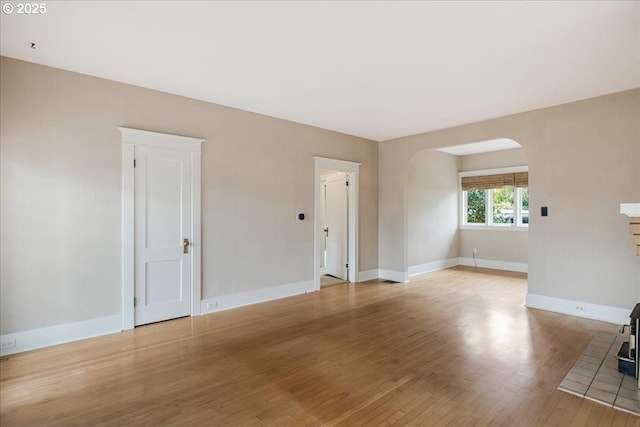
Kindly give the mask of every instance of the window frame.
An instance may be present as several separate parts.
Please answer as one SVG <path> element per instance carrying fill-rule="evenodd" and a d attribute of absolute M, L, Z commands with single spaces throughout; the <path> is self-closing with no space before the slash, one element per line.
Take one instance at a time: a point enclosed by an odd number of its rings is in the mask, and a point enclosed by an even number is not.
<path fill-rule="evenodd" d="M 528 166 L 518 166 L 515 167 L 492 169 L 458 172 L 459 185 L 458 185 L 460 213 L 459 218 L 459 229 L 487 230 L 520 231 L 528 231 L 528 223 L 523 223 L 522 206 L 522 187 L 514 187 L 514 222 L 509 224 L 497 224 L 493 223 L 493 195 L 494 189 L 485 190 L 485 223 L 467 223 L 467 191 L 463 191 L 461 183 L 463 177 L 472 176 L 478 176 L 498 174 L 524 172 L 528 172 Z"/>

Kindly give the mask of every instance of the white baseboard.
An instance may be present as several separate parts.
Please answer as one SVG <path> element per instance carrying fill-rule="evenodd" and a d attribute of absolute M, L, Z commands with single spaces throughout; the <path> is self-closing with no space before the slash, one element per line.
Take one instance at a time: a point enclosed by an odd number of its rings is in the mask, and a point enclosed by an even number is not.
<path fill-rule="evenodd" d="M 359 272 L 358 277 L 358 282 L 362 282 L 370 280 L 378 279 L 380 277 L 379 270 L 377 269 L 373 269 L 371 270 L 363 271 Z"/>
<path fill-rule="evenodd" d="M 481 259 L 476 258 L 475 264 L 473 258 L 459 257 L 458 260 L 458 265 L 471 266 L 477 266 L 477 267 L 494 269 L 510 271 L 521 272 L 528 272 L 528 264 L 524 263 L 516 263 L 512 262 L 500 261 Z"/>
<path fill-rule="evenodd" d="M 447 268 L 453 267 L 459 265 L 459 258 L 450 258 L 452 259 L 442 260 L 431 262 L 409 267 L 409 276 L 413 276 L 430 272 L 441 270 Z"/>
<path fill-rule="evenodd" d="M 526 300 L 526 306 L 530 308 L 534 308 L 591 319 L 603 321 L 616 324 L 628 324 L 630 320 L 629 316 L 633 308 L 621 308 L 563 299 L 541 295 L 527 293 Z"/>
<path fill-rule="evenodd" d="M 409 277 L 408 272 L 404 272 L 384 269 L 379 269 L 379 278 L 385 280 L 402 283 L 406 283 L 409 281 Z"/>
<path fill-rule="evenodd" d="M 313 279 L 306 281 L 288 284 L 267 288 L 260 289 L 206 299 L 201 301 L 201 313 L 206 314 L 236 308 L 287 297 L 315 291 Z"/>
<path fill-rule="evenodd" d="M 7 334 L 0 336 L 0 342 L 3 346 L 0 350 L 0 355 L 4 356 L 17 353 L 51 346 L 94 337 L 118 332 L 122 331 L 122 318 L 121 314 L 115 315 L 71 323 Z"/>
<path fill-rule="evenodd" d="M 402 272 L 382 269 L 378 270 L 369 270 L 369 273 L 377 272 L 379 278 L 393 281 L 406 283 L 411 275 L 413 276 L 456 266 L 458 265 L 473 266 L 477 265 L 478 267 L 520 272 L 528 272 L 528 265 L 525 263 L 519 263 L 500 261 L 481 259 L 477 259 L 475 264 L 473 258 L 458 257 L 449 259 L 436 261 L 409 267 L 408 272 Z M 368 280 L 373 277 L 367 276 L 369 279 L 360 278 L 361 281 Z"/>

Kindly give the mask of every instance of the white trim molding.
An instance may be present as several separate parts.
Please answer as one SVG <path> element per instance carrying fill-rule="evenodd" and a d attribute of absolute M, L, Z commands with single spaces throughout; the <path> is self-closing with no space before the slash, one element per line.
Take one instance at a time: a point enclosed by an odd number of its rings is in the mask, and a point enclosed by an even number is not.
<path fill-rule="evenodd" d="M 135 220 L 134 203 L 134 175 L 133 164 L 135 157 L 135 146 L 145 146 L 190 152 L 191 156 L 192 189 L 191 200 L 191 249 L 192 253 L 191 262 L 191 316 L 197 315 L 201 313 L 201 196 L 201 146 L 205 140 L 201 139 L 122 127 L 118 127 L 121 133 L 122 151 L 121 165 L 122 181 L 122 324 L 122 330 L 134 329 L 135 324 L 135 310 L 133 305 L 135 289 L 134 252 L 135 254 L 134 239 L 135 233 L 134 226 Z"/>
<path fill-rule="evenodd" d="M 360 271 L 359 274 L 358 279 L 359 277 L 359 282 L 364 282 L 366 281 L 378 279 L 380 277 L 378 269 L 371 269 L 373 270 Z"/>
<path fill-rule="evenodd" d="M 490 231 L 521 232 L 528 232 L 529 229 L 528 226 L 519 226 L 507 225 L 503 226 L 497 225 L 489 225 L 491 226 L 480 224 L 464 224 L 457 227 L 461 230 L 467 230 Z"/>
<path fill-rule="evenodd" d="M 622 214 L 626 215 L 630 217 L 640 217 L 640 203 L 621 203 L 620 206 L 620 214 Z"/>
<path fill-rule="evenodd" d="M 344 172 L 359 172 L 359 168 L 362 163 L 349 161 L 330 158 L 323 157 L 319 156 L 313 156 L 317 163 L 321 163 L 321 168 L 335 171 Z"/>
<path fill-rule="evenodd" d="M 77 322 L 58 325 L 35 329 L 3 335 L 0 338 L 1 346 L 0 355 L 3 356 L 71 342 L 119 332 L 121 332 L 122 320 L 122 316 L 118 314 L 109 316 Z"/>
<path fill-rule="evenodd" d="M 528 165 L 523 165 L 521 166 L 517 166 L 500 168 L 488 169 L 475 170 L 465 171 L 458 172 L 459 178 L 470 176 L 482 176 L 500 174 L 509 173 L 528 172 L 529 168 Z"/>
<path fill-rule="evenodd" d="M 135 272 L 134 217 L 135 219 L 134 176 L 134 171 L 131 166 L 135 155 L 135 145 L 129 144 L 122 144 L 122 158 L 121 162 L 122 182 L 122 233 L 121 237 L 122 243 L 122 299 L 121 303 L 122 309 L 122 329 L 126 330 L 134 328 L 134 308 L 133 304 L 135 291 L 134 282 Z"/>
<path fill-rule="evenodd" d="M 315 291 L 313 279 L 306 281 L 259 289 L 207 299 L 202 301 L 201 306 L 201 314 L 206 314 L 255 304 L 307 293 Z"/>
<path fill-rule="evenodd" d="M 410 277 L 457 266 L 459 265 L 500 270 L 520 272 L 528 273 L 528 264 L 493 260 L 477 259 L 475 264 L 473 258 L 459 257 L 447 259 L 435 261 L 417 265 L 410 266 L 408 272 L 404 272 L 382 269 L 369 270 L 364 272 L 360 272 L 360 277 L 361 281 L 371 280 L 377 278 L 401 283 L 405 283 L 409 282 Z"/>
<path fill-rule="evenodd" d="M 502 261 L 493 260 L 481 259 L 476 258 L 475 263 L 473 258 L 464 257 L 460 257 L 458 260 L 458 265 L 493 269 L 527 273 L 528 271 L 528 263 L 521 263 Z"/>
<path fill-rule="evenodd" d="M 444 269 L 452 267 L 459 265 L 459 258 L 450 258 L 452 259 L 440 260 L 436 261 L 422 264 L 414 266 L 410 266 L 408 273 L 410 277 L 414 276 Z"/>
<path fill-rule="evenodd" d="M 201 152 L 201 145 L 206 140 L 202 139 L 189 137 L 143 130 L 124 127 L 119 127 L 123 144 L 142 145 L 160 148 L 172 149 L 176 150 L 192 152 Z"/>
<path fill-rule="evenodd" d="M 409 283 L 409 276 L 408 272 L 394 271 L 396 270 L 379 269 L 379 278 L 385 280 L 401 283 Z"/>
<path fill-rule="evenodd" d="M 629 316 L 633 307 L 629 308 L 623 308 L 607 306 L 583 302 L 527 293 L 526 298 L 526 307 L 531 308 L 540 309 L 553 312 L 617 324 L 628 324 L 630 320 Z"/>

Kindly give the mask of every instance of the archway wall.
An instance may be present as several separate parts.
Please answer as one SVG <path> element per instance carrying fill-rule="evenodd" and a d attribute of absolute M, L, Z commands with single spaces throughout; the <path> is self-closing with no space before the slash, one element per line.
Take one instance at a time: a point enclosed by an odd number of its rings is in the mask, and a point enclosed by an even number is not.
<path fill-rule="evenodd" d="M 510 138 L 520 143 L 527 153 L 529 169 L 530 213 L 528 261 L 529 267 L 529 299 L 540 301 L 556 311 L 569 311 L 570 302 L 586 302 L 576 314 L 587 317 L 602 318 L 601 314 L 584 312 L 601 307 L 630 310 L 639 298 L 640 258 L 636 257 L 629 239 L 627 221 L 619 212 L 619 203 L 640 200 L 640 88 L 581 101 L 379 143 L 379 267 L 381 276 L 393 280 L 408 279 L 408 256 L 406 182 L 411 159 L 420 151 L 498 138 Z M 541 206 L 548 206 L 549 216 L 540 217 Z"/>
<path fill-rule="evenodd" d="M 416 274 L 456 264 L 460 253 L 458 221 L 459 211 L 458 173 L 460 158 L 454 155 L 434 150 L 425 150 L 412 157 L 408 170 L 406 188 L 407 214 L 408 262 L 409 275 Z"/>
<path fill-rule="evenodd" d="M 406 188 L 408 256 L 408 267 L 409 275 L 417 274 L 459 264 L 488 266 L 517 271 L 527 271 L 528 257 L 528 231 L 509 227 L 505 228 L 475 229 L 467 227 L 459 227 L 461 199 L 459 189 L 459 172 L 468 172 L 528 166 L 527 154 L 523 148 L 459 156 L 431 149 L 422 151 L 411 158 L 408 170 Z M 477 254 L 473 253 L 473 248 L 477 248 Z"/>

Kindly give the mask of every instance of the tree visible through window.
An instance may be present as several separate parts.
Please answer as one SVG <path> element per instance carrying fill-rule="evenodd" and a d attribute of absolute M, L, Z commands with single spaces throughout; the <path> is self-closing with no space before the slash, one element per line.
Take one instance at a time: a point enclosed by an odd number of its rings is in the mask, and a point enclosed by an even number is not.
<path fill-rule="evenodd" d="M 521 215 L 521 224 L 528 224 L 529 222 L 529 201 L 528 188 L 526 187 L 521 189 L 521 207 L 520 211 Z"/>
<path fill-rule="evenodd" d="M 472 224 L 484 224 L 486 217 L 486 190 L 481 190 L 473 189 L 467 191 L 467 223 Z"/>
<path fill-rule="evenodd" d="M 492 214 L 493 224 L 514 224 L 514 187 L 503 187 L 503 188 L 492 190 L 493 204 L 493 216 Z"/>
<path fill-rule="evenodd" d="M 468 171 L 460 173 L 461 207 L 461 225 L 467 225 L 479 228 L 483 226 L 489 227 L 520 228 L 528 227 L 529 215 L 528 171 L 523 167 L 515 167 L 480 171 Z"/>
<path fill-rule="evenodd" d="M 470 189 L 462 192 L 464 211 L 463 225 L 486 226 L 506 226 L 527 227 L 529 222 L 529 196 L 527 187 L 503 187 L 494 189 Z"/>

